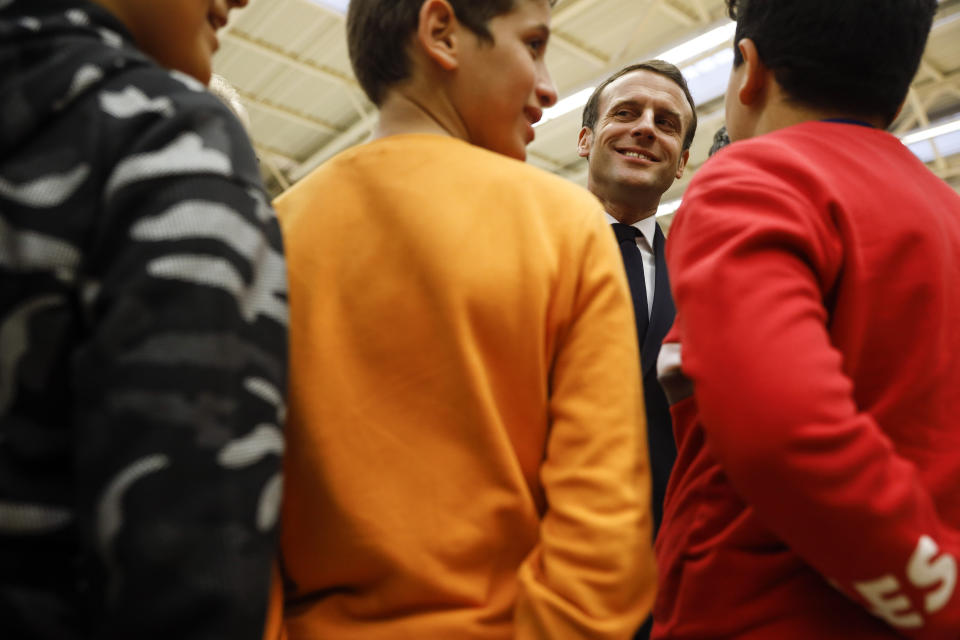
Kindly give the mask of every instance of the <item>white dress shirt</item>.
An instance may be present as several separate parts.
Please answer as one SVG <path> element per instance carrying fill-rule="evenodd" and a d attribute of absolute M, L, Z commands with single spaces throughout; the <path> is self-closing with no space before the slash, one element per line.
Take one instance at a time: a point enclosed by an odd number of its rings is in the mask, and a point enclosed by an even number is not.
<path fill-rule="evenodd" d="M 638 221 L 631 225 L 639 230 L 641 235 L 636 240 L 642 259 L 646 292 L 648 318 L 652 311 L 655 289 L 656 265 L 653 247 L 656 224 L 656 217 L 652 215 Z M 608 213 L 605 213 L 607 219 L 610 224 L 620 222 Z"/>

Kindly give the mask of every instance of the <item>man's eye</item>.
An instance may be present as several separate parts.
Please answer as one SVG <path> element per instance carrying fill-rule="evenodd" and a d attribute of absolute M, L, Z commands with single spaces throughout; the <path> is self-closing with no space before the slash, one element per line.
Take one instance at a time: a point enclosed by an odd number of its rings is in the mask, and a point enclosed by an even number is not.
<path fill-rule="evenodd" d="M 546 46 L 546 41 L 542 39 L 535 40 L 528 41 L 528 46 L 532 52 L 538 55 L 542 53 Z"/>

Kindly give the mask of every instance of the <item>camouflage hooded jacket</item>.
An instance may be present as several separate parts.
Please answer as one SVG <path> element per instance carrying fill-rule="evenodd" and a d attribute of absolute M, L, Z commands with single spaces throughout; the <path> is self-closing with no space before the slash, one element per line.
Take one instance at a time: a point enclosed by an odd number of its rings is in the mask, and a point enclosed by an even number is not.
<path fill-rule="evenodd" d="M 279 499 L 286 361 L 286 284 L 279 230 L 259 180 L 256 161 L 244 131 L 227 109 L 192 78 L 162 69 L 137 50 L 122 24 L 96 5 L 77 0 L 0 0 L 0 638 L 257 638 L 261 637 Z"/>

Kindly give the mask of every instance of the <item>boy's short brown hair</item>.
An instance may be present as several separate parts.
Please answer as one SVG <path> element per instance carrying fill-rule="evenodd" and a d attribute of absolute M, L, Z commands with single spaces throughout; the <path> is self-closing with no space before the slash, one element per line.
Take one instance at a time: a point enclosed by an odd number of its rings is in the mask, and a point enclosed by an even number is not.
<path fill-rule="evenodd" d="M 412 35 L 418 27 L 419 15 L 424 0 L 351 0 L 347 16 L 347 35 L 349 55 L 354 72 L 365 93 L 374 104 L 380 106 L 389 88 L 410 76 L 410 60 L 407 49 Z M 511 12 L 517 3 L 531 0 L 446 0 L 452 8 L 458 20 L 480 38 L 492 42 L 493 37 L 488 28 L 489 21 L 496 16 Z M 552 7 L 556 0 L 547 0 Z"/>

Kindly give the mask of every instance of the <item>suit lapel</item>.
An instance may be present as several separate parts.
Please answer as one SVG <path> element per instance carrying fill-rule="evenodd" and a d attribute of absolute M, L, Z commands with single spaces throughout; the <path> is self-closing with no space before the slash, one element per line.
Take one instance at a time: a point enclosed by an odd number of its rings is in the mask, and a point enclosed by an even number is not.
<path fill-rule="evenodd" d="M 654 249 L 656 270 L 654 296 L 649 325 L 644 342 L 641 349 L 641 360 L 644 377 L 654 367 L 659 349 L 663 339 L 673 323 L 675 316 L 675 309 L 670 288 L 670 282 L 664 255 L 664 236 L 658 224 L 655 231 Z"/>

